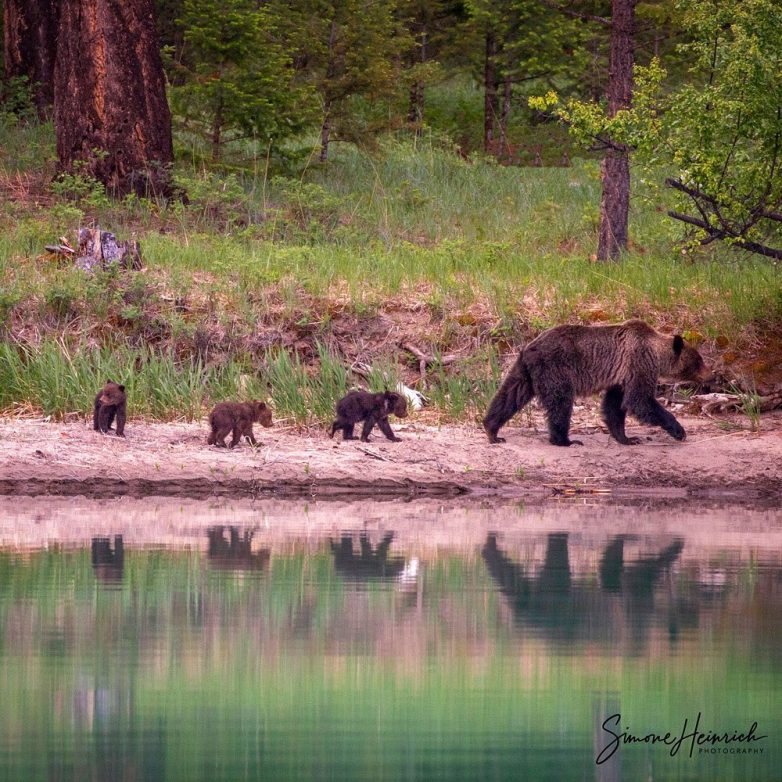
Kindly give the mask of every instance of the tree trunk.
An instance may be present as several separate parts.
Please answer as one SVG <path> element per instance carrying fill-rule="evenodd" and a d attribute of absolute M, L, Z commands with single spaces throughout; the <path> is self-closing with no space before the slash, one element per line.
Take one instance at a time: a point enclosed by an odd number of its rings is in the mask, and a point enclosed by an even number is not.
<path fill-rule="evenodd" d="M 328 150 L 329 146 L 331 125 L 330 110 L 328 102 L 324 107 L 324 117 L 321 129 L 321 148 L 319 158 L 320 162 L 325 163 L 328 159 Z"/>
<path fill-rule="evenodd" d="M 331 124 L 331 101 L 329 97 L 330 82 L 335 77 L 336 71 L 336 67 L 334 49 L 336 41 L 337 27 L 336 20 L 332 20 L 330 28 L 328 47 L 328 60 L 326 72 L 326 83 L 325 87 L 326 95 L 324 99 L 324 116 L 321 129 L 321 149 L 319 158 L 320 162 L 325 163 L 328 158 L 328 150 L 330 138 Z"/>
<path fill-rule="evenodd" d="M 109 194 L 118 197 L 132 192 L 140 196 L 170 195 L 172 191 L 170 172 L 173 156 L 170 114 L 166 98 L 163 73 L 154 18 L 153 0 L 61 0 L 54 85 L 54 118 L 60 171 L 77 170 L 94 177 L 105 185 Z"/>
<path fill-rule="evenodd" d="M 501 150 L 503 155 L 509 155 L 510 151 L 507 139 L 507 129 L 511 106 L 512 88 L 512 81 L 510 76 L 506 74 L 503 80 L 503 98 L 499 124 L 500 128 Z"/>
<path fill-rule="evenodd" d="M 484 89 L 484 151 L 490 151 L 494 135 L 494 124 L 498 108 L 498 101 L 496 67 L 497 43 L 493 31 L 487 30 L 485 40 Z"/>
<path fill-rule="evenodd" d="M 5 73 L 7 77 L 27 77 L 32 88 L 33 101 L 41 120 L 48 118 L 54 95 L 53 85 L 60 0 L 5 0 L 3 17 Z"/>
<path fill-rule="evenodd" d="M 609 150 L 602 163 L 602 193 L 597 258 L 601 260 L 615 260 L 627 247 L 630 186 L 629 151 L 625 146 Z M 612 13 L 608 89 L 607 90 L 609 116 L 614 116 L 620 109 L 629 108 L 632 99 L 634 54 L 633 50 L 635 0 L 613 0 Z"/>
<path fill-rule="evenodd" d="M 223 123 L 223 99 L 222 90 L 218 88 L 217 100 L 214 109 L 212 124 L 211 142 L 212 146 L 212 158 L 213 162 L 218 162 L 220 158 L 221 144 L 221 135 Z"/>
<path fill-rule="evenodd" d="M 417 137 L 421 136 L 424 113 L 425 95 L 425 86 L 423 82 L 416 80 L 411 86 L 409 94 L 409 99 L 408 122 L 412 126 Z M 424 64 L 427 60 L 427 34 L 424 30 L 421 34 L 421 39 L 420 56 L 419 61 Z"/>

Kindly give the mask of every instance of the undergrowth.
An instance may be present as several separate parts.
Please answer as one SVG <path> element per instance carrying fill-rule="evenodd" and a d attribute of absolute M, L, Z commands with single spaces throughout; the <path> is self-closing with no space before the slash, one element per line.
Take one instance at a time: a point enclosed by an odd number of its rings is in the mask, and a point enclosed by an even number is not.
<path fill-rule="evenodd" d="M 684 254 L 657 190 L 635 182 L 630 251 L 618 264 L 594 263 L 600 187 L 597 162 L 576 160 L 570 168 L 504 167 L 485 157 L 461 158 L 441 134 L 417 139 L 387 138 L 370 152 L 347 144 L 333 144 L 333 158 L 326 167 L 301 154 L 302 167 L 274 167 L 253 147 L 243 165 L 209 170 L 195 157 L 179 159 L 175 176 L 189 194 L 188 204 L 132 198 L 110 202 L 99 184 L 78 174 L 55 181 L 51 126 L 2 122 L 0 126 L 0 187 L 6 193 L 0 212 L 0 410 L 35 409 L 54 416 L 89 410 L 96 390 L 109 376 L 129 386 L 134 413 L 158 418 L 197 417 L 215 400 L 256 394 L 273 399 L 277 415 L 299 422 L 329 418 L 336 398 L 357 381 L 378 388 L 401 380 L 424 391 L 442 418 L 459 420 L 476 416 L 495 388 L 504 354 L 543 329 L 562 322 L 593 323 L 641 316 L 660 328 L 682 330 L 702 347 L 754 342 L 782 320 L 782 281 L 775 263 L 718 246 Z M 44 245 L 75 238 L 79 225 L 94 225 L 140 239 L 145 267 L 140 273 L 109 270 L 91 275 L 44 251 Z M 435 357 L 421 383 L 417 363 L 401 346 L 407 340 Z M 450 351 L 459 357 L 448 364 L 436 360 Z M 358 363 L 365 376 L 348 371 Z"/>

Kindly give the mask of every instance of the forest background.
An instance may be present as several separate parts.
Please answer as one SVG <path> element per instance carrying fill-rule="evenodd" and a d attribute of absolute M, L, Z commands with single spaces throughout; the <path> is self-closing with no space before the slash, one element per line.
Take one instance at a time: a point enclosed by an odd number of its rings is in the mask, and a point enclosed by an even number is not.
<path fill-rule="evenodd" d="M 329 418 L 336 398 L 357 383 L 380 389 L 402 381 L 426 394 L 435 420 L 474 420 L 482 414 L 508 359 L 524 341 L 557 322 L 598 323 L 640 316 L 661 329 L 682 332 L 708 356 L 724 386 L 749 397 L 782 388 L 782 285 L 777 264 L 782 254 L 782 179 L 778 171 L 782 100 L 782 3 L 760 0 L 736 4 L 719 0 L 557 3 L 552 0 L 343 0 L 155 0 L 5 0 L 0 150 L 0 410 L 11 414 L 84 415 L 107 376 L 129 386 L 131 414 L 191 420 L 221 398 L 270 397 L 277 417 L 304 424 Z M 141 242 L 143 268 L 78 269 L 68 251 L 84 227 L 99 227 Z"/>

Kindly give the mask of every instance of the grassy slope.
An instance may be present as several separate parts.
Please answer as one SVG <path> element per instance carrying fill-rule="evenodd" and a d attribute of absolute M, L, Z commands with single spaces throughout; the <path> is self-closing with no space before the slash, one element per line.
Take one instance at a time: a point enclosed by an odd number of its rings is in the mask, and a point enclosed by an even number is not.
<path fill-rule="evenodd" d="M 306 165 L 286 177 L 272 176 L 261 154 L 230 173 L 205 171 L 193 156 L 182 155 L 178 175 L 192 199 L 186 207 L 130 199 L 114 205 L 86 181 L 52 188 L 53 142 L 50 127 L 3 127 L 0 181 L 7 194 L 0 217 L 0 410 L 39 410 L 56 415 L 88 410 L 93 393 L 107 374 L 131 384 L 133 412 L 160 417 L 197 417 L 211 401 L 241 394 L 272 396 L 279 413 L 301 420 L 327 418 L 334 398 L 356 380 L 345 368 L 358 362 L 371 367 L 370 385 L 380 386 L 398 376 L 413 384 L 418 378 L 418 362 L 399 346 L 406 341 L 433 355 L 457 354 L 457 362 L 429 367 L 426 388 L 441 415 L 457 419 L 477 416 L 494 389 L 503 353 L 538 331 L 559 322 L 595 322 L 640 316 L 664 329 L 681 329 L 713 354 L 717 347 L 748 351 L 762 344 L 782 313 L 782 283 L 775 265 L 719 247 L 693 257 L 676 248 L 676 234 L 652 190 L 637 182 L 631 228 L 632 250 L 620 265 L 596 264 L 590 256 L 594 249 L 600 189 L 597 165 L 589 160 L 567 168 L 504 168 L 484 159 L 466 160 L 433 143 L 386 140 L 371 154 L 337 144 L 329 166 Z M 89 277 L 44 253 L 43 246 L 66 234 L 74 242 L 76 226 L 97 223 L 123 237 L 134 231 L 141 240 L 146 270 L 132 274 L 108 272 Z"/>

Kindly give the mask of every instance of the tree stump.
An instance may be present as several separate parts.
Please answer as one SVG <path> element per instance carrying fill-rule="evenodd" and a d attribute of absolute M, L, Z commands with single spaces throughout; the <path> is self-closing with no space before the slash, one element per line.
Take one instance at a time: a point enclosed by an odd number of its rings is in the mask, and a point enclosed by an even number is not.
<path fill-rule="evenodd" d="M 140 270 L 142 266 L 140 250 L 138 242 L 134 240 L 118 242 L 114 234 L 100 229 L 80 228 L 78 234 L 78 248 L 75 266 L 91 273 L 99 269 L 104 270 L 114 263 L 118 264 L 120 268 L 132 270 Z"/>

